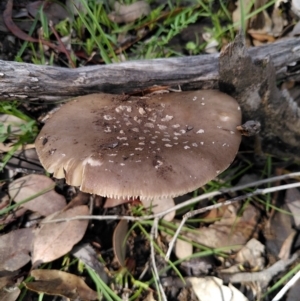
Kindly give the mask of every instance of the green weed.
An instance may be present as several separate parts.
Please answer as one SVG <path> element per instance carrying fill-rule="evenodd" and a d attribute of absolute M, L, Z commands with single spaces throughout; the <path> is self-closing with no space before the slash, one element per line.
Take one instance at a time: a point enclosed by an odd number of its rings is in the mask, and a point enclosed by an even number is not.
<path fill-rule="evenodd" d="M 16 151 L 26 144 L 33 143 L 38 133 L 38 129 L 36 121 L 28 116 L 18 109 L 18 102 L 10 102 L 2 101 L 0 104 L 0 114 L 6 114 L 14 116 L 25 122 L 20 123 L 8 124 L 0 124 L 0 143 L 12 143 L 11 149 L 7 153 L 3 155 L 2 159 L 2 163 L 0 167 L 2 171 L 6 164 Z M 12 127 L 16 128 L 12 131 Z"/>

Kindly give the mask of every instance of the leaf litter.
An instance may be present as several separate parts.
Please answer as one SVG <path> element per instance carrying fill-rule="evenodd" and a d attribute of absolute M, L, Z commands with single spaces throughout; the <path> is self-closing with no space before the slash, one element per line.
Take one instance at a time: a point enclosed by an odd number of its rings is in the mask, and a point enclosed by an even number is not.
<path fill-rule="evenodd" d="M 198 243 L 212 248 L 218 248 L 228 246 L 234 246 L 235 250 L 238 246 L 242 247 L 255 233 L 258 229 L 257 230 L 258 221 L 260 216 L 259 212 L 253 205 L 249 204 L 241 211 L 241 215 L 239 215 L 240 204 L 234 204 L 224 207 L 224 212 L 222 217 L 220 221 L 213 223 L 207 227 L 202 227 L 195 232 L 186 232 L 184 235 L 189 238 Z"/>
<path fill-rule="evenodd" d="M 258 205 L 255 198 L 247 205 L 250 209 L 233 206 L 224 207 L 223 210 L 211 210 L 210 222 L 201 223 L 194 227 L 194 234 L 184 233 L 187 237 L 200 244 L 215 247 L 221 247 L 228 246 L 229 259 L 225 259 L 217 255 L 211 255 L 204 269 L 199 268 L 203 257 L 190 261 L 194 269 L 180 270 L 186 274 L 199 272 L 198 277 L 190 281 L 195 283 L 193 290 L 198 296 L 198 300 L 202 300 L 211 293 L 215 293 L 211 300 L 218 300 L 216 295 L 220 292 L 227 296 L 228 288 L 232 288 L 232 284 L 224 285 L 216 278 L 199 276 L 217 273 L 217 265 L 239 268 L 239 264 L 251 271 L 256 268 L 263 271 L 267 271 L 271 264 L 281 263 L 278 258 L 285 258 L 294 252 L 293 230 L 290 215 L 294 216 L 294 225 L 298 228 L 299 189 L 286 194 L 286 200 L 287 206 L 282 206 L 282 199 L 278 198 L 274 204 L 284 211 L 271 213 Z M 98 223 L 91 222 L 91 229 L 99 227 L 99 231 L 92 232 L 98 234 L 100 239 L 89 237 L 90 244 L 82 247 L 81 252 L 77 253 L 74 245 L 81 240 L 87 229 L 87 221 L 50 224 L 42 224 L 36 229 L 31 228 L 15 229 L 24 226 L 21 221 L 29 217 L 28 210 L 38 212 L 49 219 L 66 218 L 89 213 L 87 206 L 81 205 L 87 203 L 90 196 L 78 194 L 80 198 L 64 208 L 66 198 L 70 199 L 65 190 L 65 185 L 57 182 L 58 186 L 64 191 L 65 198 L 60 195 L 53 192 L 51 199 L 39 202 L 35 199 L 22 206 L 26 209 L 18 216 L 18 210 L 14 212 L 15 219 L 8 225 L 3 223 L 4 231 L 2 236 L 1 255 L 1 267 L 6 273 L 20 269 L 30 260 L 31 251 L 33 251 L 32 261 L 36 265 L 40 262 L 50 262 L 70 252 L 95 270 L 104 279 L 110 273 L 97 264 L 97 257 L 101 253 L 105 258 L 110 271 L 114 269 L 109 264 L 108 247 L 112 247 L 119 258 L 119 265 L 123 266 L 126 259 L 124 245 L 119 242 L 126 237 L 127 229 L 124 222 L 116 223 L 102 222 L 100 228 Z M 92 292 L 80 283 L 81 278 L 70 280 L 69 275 L 62 275 L 62 271 L 52 271 L 38 272 L 32 272 L 37 284 L 32 285 L 35 291 L 72 298 L 97 298 L 94 291 Z M 277 1 L 274 10 L 261 13 L 257 21 L 253 17 L 249 23 L 248 33 L 251 37 L 254 45 L 262 44 L 273 41 L 282 34 L 287 22 Z M 111 16 L 115 22 L 129 23 L 144 16 L 149 16 L 150 12 L 144 1 L 138 1 L 139 5 L 145 6 L 145 12 L 126 5 L 116 4 Z M 148 250 L 149 246 L 143 235 L 137 231 L 132 231 L 135 243 L 130 249 L 140 256 L 143 250 L 146 255 L 144 261 L 136 267 L 135 276 L 139 276 L 141 271 L 148 261 Z M 101 203 L 94 208 L 94 212 L 102 215 L 129 212 L 129 208 L 133 208 L 134 204 L 121 204 L 122 210 L 114 208 L 103 210 Z M 184 251 L 183 255 L 176 251 L 173 259 L 189 256 L 202 249 L 198 246 L 191 248 L 191 244 L 178 245 L 179 251 Z M 179 300 L 192 300 L 187 289 L 178 287 L 171 288 L 177 292 L 169 295 L 176 299 L 179 295 L 187 297 Z M 16 289 L 14 293 L 3 295 L 4 290 L 0 290 L 0 296 L 8 300 L 15 300 L 20 291 Z M 206 283 L 205 288 L 217 283 L 217 288 L 210 289 L 204 294 L 204 289 L 199 292 L 200 282 Z M 28 26 L 21 27 L 25 22 L 17 22 L 15 13 L 11 12 L 15 23 L 23 31 L 29 31 Z M 13 27 L 13 33 L 21 39 L 28 40 L 28 36 Z M 61 18 L 54 8 L 50 14 L 44 10 L 49 19 Z M 289 35 L 299 35 L 298 23 Z M 22 189 L 21 200 L 31 193 Z M 7 282 L 1 277 L 6 286 L 13 286 L 14 280 Z M 296 1 L 291 1 L 292 9 L 297 13 Z M 261 236 L 265 241 L 265 250 L 258 240 Z M 59 279 L 61 286 L 57 289 L 54 278 Z M 234 247 L 229 252 L 230 246 L 240 245 L 238 253 Z M 161 211 L 160 205 L 156 203 L 155 210 Z M 77 287 L 84 294 L 74 293 Z M 13 182 L 9 185 L 10 189 L 19 182 Z M 277 274 L 273 274 L 272 281 L 276 281 Z M 146 293 L 153 299 L 152 291 Z M 28 247 L 34 237 L 34 245 Z M 34 1 L 35 6 L 43 1 Z M 193 24 L 197 30 L 200 24 Z M 243 296 L 239 295 L 239 300 L 244 300 Z M 8 13 L 8 22 L 12 18 Z M 113 227 L 114 231 L 105 231 Z M 111 202 L 109 207 L 116 205 Z M 49 7 L 55 4 L 51 1 Z M 69 287 L 66 281 L 71 281 Z M 39 287 L 37 282 L 43 282 Z M 60 205 L 56 207 L 56 200 Z M 66 295 L 63 290 L 69 291 Z M 21 176 L 20 181 L 25 181 Z M 43 246 L 47 249 L 44 253 Z M 33 16 L 37 13 L 32 11 Z M 159 234 L 158 240 L 162 239 Z M 164 246 L 161 241 L 159 245 Z M 67 247 L 63 246 L 66 242 Z"/>
<path fill-rule="evenodd" d="M 25 228 L 23 229 L 19 229 L 10 232 L 4 235 L 0 236 L 0 271 L 15 271 L 22 267 L 31 260 L 30 254 L 32 246 L 33 237 L 34 237 L 33 229 L 29 228 Z"/>
<path fill-rule="evenodd" d="M 70 299 L 71 300 L 78 300 L 79 297 L 82 300 L 98 300 L 98 293 L 89 288 L 82 278 L 69 273 L 57 270 L 48 270 L 38 269 L 31 271 L 30 275 L 35 278 L 35 281 L 26 283 L 24 284 L 27 288 L 36 292 L 50 294 L 48 295 L 62 296 Z"/>
<path fill-rule="evenodd" d="M 32 262 L 33 266 L 39 266 L 41 263 L 50 262 L 64 255 L 70 251 L 76 243 L 80 241 L 85 233 L 88 225 L 88 220 L 73 220 L 75 221 L 50 224 L 42 224 L 36 232 L 33 240 L 32 255 Z M 88 206 L 82 205 L 70 209 L 66 211 L 57 212 L 47 216 L 43 221 L 48 221 L 52 219 L 67 218 L 83 215 L 89 215 L 89 211 Z"/>
<path fill-rule="evenodd" d="M 52 186 L 53 189 L 39 196 L 28 202 L 22 204 L 21 206 L 33 212 L 38 212 L 42 216 L 47 216 L 51 214 L 61 210 L 66 206 L 66 202 L 64 197 L 54 191 L 54 181 L 48 177 L 41 175 L 32 174 L 20 178 L 12 182 L 9 186 L 9 192 L 11 199 L 17 203 L 21 202 L 30 197 Z"/>

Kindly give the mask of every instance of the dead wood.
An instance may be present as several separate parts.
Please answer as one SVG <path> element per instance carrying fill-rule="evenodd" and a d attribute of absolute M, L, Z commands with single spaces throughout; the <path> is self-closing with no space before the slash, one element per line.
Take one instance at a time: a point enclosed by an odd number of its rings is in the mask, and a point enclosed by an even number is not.
<path fill-rule="evenodd" d="M 249 120 L 258 120 L 261 124 L 261 131 L 255 142 L 259 142 L 262 151 L 284 158 L 289 157 L 300 161 L 300 109 L 295 101 L 290 97 L 288 92 L 279 90 L 276 85 L 276 70 L 271 57 L 267 57 L 255 60 L 251 56 L 248 52 L 245 46 L 243 37 L 240 35 L 220 54 L 220 73 L 219 86 L 220 90 L 229 94 L 236 98 L 242 109 L 244 121 Z"/>
<path fill-rule="evenodd" d="M 218 70 L 218 54 L 204 55 L 175 58 L 135 61 L 130 61 L 118 64 L 90 66 L 73 69 L 4 61 L 0 61 L 0 99 L 48 100 L 47 101 L 64 99 L 75 96 L 97 92 L 116 93 L 127 93 L 143 89 L 155 85 L 180 86 L 184 90 L 218 88 L 219 75 Z M 300 38 L 292 38 L 290 39 L 283 39 L 275 43 L 249 49 L 249 54 L 253 60 L 270 57 L 276 70 L 276 80 L 293 76 L 298 76 L 297 71 L 289 74 L 287 65 L 296 62 L 300 57 Z"/>

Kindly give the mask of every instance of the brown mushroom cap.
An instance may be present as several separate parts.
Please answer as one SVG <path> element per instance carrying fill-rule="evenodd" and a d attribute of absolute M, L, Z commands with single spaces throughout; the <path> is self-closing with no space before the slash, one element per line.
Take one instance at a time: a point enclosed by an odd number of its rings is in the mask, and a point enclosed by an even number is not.
<path fill-rule="evenodd" d="M 109 197 L 129 197 L 152 198 L 173 197 L 187 193 L 205 184 L 228 167 L 235 157 L 241 140 L 241 135 L 235 128 L 241 124 L 241 113 L 238 103 L 230 96 L 214 90 L 204 90 L 139 97 L 131 97 L 125 101 L 122 95 L 94 94 L 80 97 L 66 104 L 48 120 L 36 140 L 36 148 L 41 162 L 48 172 L 53 173 L 56 178 L 65 178 L 68 184 L 80 187 L 82 191 Z"/>

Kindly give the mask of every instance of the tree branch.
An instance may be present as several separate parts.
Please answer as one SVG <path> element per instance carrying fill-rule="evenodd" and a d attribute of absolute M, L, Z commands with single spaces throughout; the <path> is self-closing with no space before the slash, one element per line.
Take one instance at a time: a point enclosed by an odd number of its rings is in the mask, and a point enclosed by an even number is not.
<path fill-rule="evenodd" d="M 88 66 L 75 69 L 69 69 L 65 68 L 4 61 L 0 61 L 0 99 L 15 100 L 45 100 L 49 101 L 65 99 L 69 97 L 98 92 L 115 93 L 126 93 L 140 90 L 155 85 L 180 86 L 184 90 L 218 88 L 219 72 L 218 74 L 219 53 L 218 54 L 204 55 L 174 58 L 134 61 L 108 65 Z M 287 65 L 295 62 L 300 59 L 300 37 L 290 39 L 282 39 L 275 43 L 249 49 L 249 54 L 254 61 L 269 56 L 275 67 L 277 80 L 292 76 L 299 77 L 298 72 L 289 75 Z"/>

